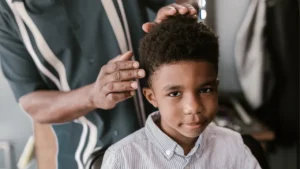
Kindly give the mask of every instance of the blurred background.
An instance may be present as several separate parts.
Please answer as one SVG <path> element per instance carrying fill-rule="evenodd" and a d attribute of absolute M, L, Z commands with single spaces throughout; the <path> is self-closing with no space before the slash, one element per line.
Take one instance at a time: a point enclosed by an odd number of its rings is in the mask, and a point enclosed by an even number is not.
<path fill-rule="evenodd" d="M 218 125 L 230 128 L 246 135 L 250 135 L 258 141 L 263 149 L 269 168 L 274 169 L 299 169 L 299 163 L 299 69 L 299 0 L 199 0 L 199 19 L 212 27 L 219 37 L 220 47 L 220 67 L 219 71 L 220 85 L 220 111 L 214 122 Z M 5 153 L 10 151 L 11 168 L 15 168 L 28 139 L 33 133 L 30 118 L 20 110 L 6 81 L 0 72 L 0 169 L 4 168 Z M 156 14 L 149 10 L 149 17 L 153 20 Z"/>

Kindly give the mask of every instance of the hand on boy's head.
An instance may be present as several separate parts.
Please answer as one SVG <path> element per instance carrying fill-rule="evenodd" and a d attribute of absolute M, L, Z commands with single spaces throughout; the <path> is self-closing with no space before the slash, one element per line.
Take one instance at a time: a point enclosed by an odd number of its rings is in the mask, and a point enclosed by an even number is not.
<path fill-rule="evenodd" d="M 159 10 L 155 19 L 154 22 L 148 22 L 144 24 L 143 25 L 142 27 L 145 32 L 149 32 L 153 26 L 157 23 L 161 23 L 162 21 L 166 19 L 170 16 L 178 15 L 189 15 L 197 17 L 197 11 L 192 5 L 188 4 L 178 4 L 174 3 L 172 4 L 171 4 L 162 8 Z"/>
<path fill-rule="evenodd" d="M 133 55 L 132 52 L 128 52 L 115 58 L 110 61 L 102 67 L 97 79 L 93 86 L 91 93 L 91 101 L 94 108 L 109 109 L 114 108 L 116 104 L 129 98 L 133 96 L 138 86 L 137 82 L 133 80 L 138 79 L 145 77 L 145 72 L 143 69 L 139 69 L 139 63 L 136 61 L 132 61 L 131 59 Z"/>

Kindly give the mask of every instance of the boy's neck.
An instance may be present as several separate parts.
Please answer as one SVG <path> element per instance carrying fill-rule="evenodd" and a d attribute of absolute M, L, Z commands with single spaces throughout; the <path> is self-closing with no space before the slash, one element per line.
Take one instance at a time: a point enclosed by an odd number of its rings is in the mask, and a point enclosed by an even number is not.
<path fill-rule="evenodd" d="M 182 135 L 176 131 L 172 130 L 169 129 L 169 127 L 163 124 L 160 119 L 155 124 L 166 134 L 173 139 L 176 143 L 182 147 L 184 151 L 184 155 L 187 155 L 192 149 L 195 145 L 196 141 L 197 141 L 198 137 L 194 138 L 189 138 Z"/>

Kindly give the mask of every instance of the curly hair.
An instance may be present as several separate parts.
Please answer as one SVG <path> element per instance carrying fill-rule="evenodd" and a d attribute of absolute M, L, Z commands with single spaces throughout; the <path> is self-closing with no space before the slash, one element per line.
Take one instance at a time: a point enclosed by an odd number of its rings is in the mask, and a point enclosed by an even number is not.
<path fill-rule="evenodd" d="M 169 18 L 161 23 L 154 26 L 149 33 L 144 36 L 141 40 L 139 50 L 141 67 L 146 71 L 146 76 L 142 82 L 143 86 L 151 86 L 151 82 L 150 78 L 155 71 L 162 65 L 176 62 L 185 61 L 197 61 L 204 60 L 212 63 L 216 69 L 216 72 L 218 72 L 218 66 L 219 50 L 218 39 L 211 29 L 207 26 L 202 23 L 198 23 L 196 18 L 188 16 L 177 15 Z"/>

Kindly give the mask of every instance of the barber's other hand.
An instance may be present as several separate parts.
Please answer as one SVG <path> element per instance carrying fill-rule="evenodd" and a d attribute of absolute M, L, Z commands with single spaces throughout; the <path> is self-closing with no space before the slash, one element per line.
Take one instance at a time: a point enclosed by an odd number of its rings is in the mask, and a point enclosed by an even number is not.
<path fill-rule="evenodd" d="M 92 86 L 92 89 L 90 95 L 90 100 L 93 107 L 97 108 L 106 109 L 110 109 L 115 108 L 116 104 L 129 98 L 133 96 L 138 86 L 137 82 L 135 80 L 145 77 L 145 72 L 143 69 L 139 69 L 139 63 L 136 61 L 132 61 L 131 59 L 133 55 L 131 51 L 128 52 L 113 59 L 101 68 L 100 72 L 96 81 Z"/>
<path fill-rule="evenodd" d="M 161 8 L 158 12 L 156 17 L 154 21 L 155 22 L 148 22 L 144 24 L 143 25 L 142 27 L 144 31 L 148 33 L 155 24 L 160 23 L 164 20 L 168 18 L 169 16 L 178 15 L 176 14 L 185 15 L 191 15 L 195 17 L 197 17 L 197 12 L 195 8 L 190 4 L 184 3 L 186 4 L 178 4 L 175 3 L 171 4 Z"/>

